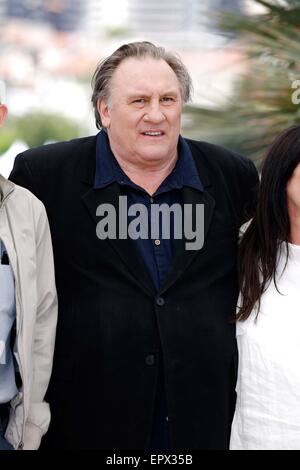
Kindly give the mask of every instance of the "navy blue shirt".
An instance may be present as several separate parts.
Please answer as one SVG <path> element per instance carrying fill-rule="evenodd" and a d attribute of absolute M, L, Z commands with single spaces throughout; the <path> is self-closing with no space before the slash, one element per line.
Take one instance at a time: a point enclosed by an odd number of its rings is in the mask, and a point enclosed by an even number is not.
<path fill-rule="evenodd" d="M 151 204 L 166 204 L 170 206 L 176 203 L 182 205 L 182 187 L 188 186 L 203 192 L 203 188 L 190 149 L 184 140 L 180 135 L 178 143 L 178 160 L 173 170 L 160 185 L 153 195 L 149 195 L 143 188 L 135 184 L 123 171 L 112 153 L 106 131 L 102 130 L 98 135 L 97 139 L 96 160 L 95 189 L 102 188 L 110 184 L 117 182 L 120 186 L 122 196 L 127 196 L 128 209 L 132 204 L 140 203 L 147 207 L 149 232 L 151 233 L 151 225 L 150 208 Z M 174 237 L 174 219 L 171 217 L 170 238 L 162 238 L 161 227 L 158 239 L 144 238 L 135 239 L 135 244 L 155 286 L 158 291 L 170 268 L 176 247 L 176 241 Z M 147 451 L 169 450 L 172 448 L 167 417 L 167 411 L 162 354 L 160 349 L 158 356 L 158 377 L 152 429 L 149 445 Z M 132 219 L 128 217 L 128 225 Z"/>

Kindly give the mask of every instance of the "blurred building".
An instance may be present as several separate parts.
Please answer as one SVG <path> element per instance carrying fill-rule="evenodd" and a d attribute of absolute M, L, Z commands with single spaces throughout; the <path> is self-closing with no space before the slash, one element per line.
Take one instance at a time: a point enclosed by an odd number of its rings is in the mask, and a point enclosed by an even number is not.
<path fill-rule="evenodd" d="M 227 11 L 235 12 L 236 13 L 241 12 L 244 10 L 245 0 L 211 0 L 208 2 L 211 6 L 211 8 L 215 8 L 220 10 Z"/>
<path fill-rule="evenodd" d="M 11 19 L 16 19 L 29 20 L 41 23 L 46 23 L 54 27 L 56 30 L 70 32 L 75 31 L 80 27 L 81 23 L 82 13 L 84 9 L 84 2 L 81 0 L 0 0 L 0 19 L 8 21 Z"/>
<path fill-rule="evenodd" d="M 221 30 L 218 23 L 219 22 L 218 17 L 214 18 L 214 13 L 219 12 L 227 12 L 237 14 L 242 14 L 246 12 L 246 0 L 209 0 L 209 3 L 207 0 L 207 8 L 206 6 L 208 16 L 210 17 L 210 21 L 209 26 L 212 31 L 217 32 L 224 34 L 224 31 Z M 230 36 L 234 36 L 234 34 L 226 32 L 225 34 Z"/>
<path fill-rule="evenodd" d="M 128 24 L 131 30 L 138 32 L 162 32 L 160 33 L 173 32 L 188 31 L 196 26 L 199 15 L 201 11 L 201 3 L 196 0 L 163 0 L 153 0 L 150 2 L 147 0 L 129 0 L 128 5 Z"/>
<path fill-rule="evenodd" d="M 0 0 L 0 25 L 3 21 L 5 16 L 6 10 L 6 0 Z"/>
<path fill-rule="evenodd" d="M 209 29 L 213 20 L 213 14 L 215 10 L 241 11 L 244 0 L 166 0 L 153 0 L 150 2 L 147 0 L 128 0 L 128 25 L 133 31 L 142 32 L 158 32 L 165 33 L 172 32 L 178 33 L 183 32 L 185 33 L 201 31 Z"/>
<path fill-rule="evenodd" d="M 224 10 L 237 12 L 243 10 L 245 0 L 150 0 L 107 0 L 86 0 L 84 18 L 85 30 L 91 34 L 95 34 L 110 28 L 123 29 L 131 33 L 140 35 L 142 34 L 146 35 L 150 33 L 179 35 L 193 33 L 199 33 L 215 29 L 215 25 L 213 17 L 214 12 L 218 10 Z"/>
<path fill-rule="evenodd" d="M 87 33 L 88 36 L 97 37 L 102 34 L 114 30 L 127 29 L 128 21 L 128 0 L 85 0 L 84 5 L 84 11 L 82 25 L 83 30 Z"/>
<path fill-rule="evenodd" d="M 213 13 L 218 10 L 227 10 L 237 12 L 242 11 L 247 0 L 150 0 L 101 0 L 0 0 L 0 23 L 13 18 L 29 20 L 50 24 L 58 31 L 70 31 L 83 30 L 90 35 L 96 36 L 110 29 L 123 29 L 134 34 L 160 33 L 164 34 L 168 33 L 175 34 L 196 32 L 214 29 L 216 25 L 213 18 Z"/>

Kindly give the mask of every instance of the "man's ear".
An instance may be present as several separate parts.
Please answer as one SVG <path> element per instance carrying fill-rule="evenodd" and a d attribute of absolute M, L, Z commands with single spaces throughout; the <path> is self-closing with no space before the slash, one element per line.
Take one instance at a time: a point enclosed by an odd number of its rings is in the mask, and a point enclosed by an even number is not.
<path fill-rule="evenodd" d="M 103 127 L 109 129 L 111 121 L 110 118 L 110 114 L 108 105 L 106 100 L 102 98 L 99 98 L 97 104 L 97 108 L 100 115 Z"/>
<path fill-rule="evenodd" d="M 8 111 L 7 107 L 3 104 L 0 104 L 0 127 L 1 127 L 7 115 Z"/>

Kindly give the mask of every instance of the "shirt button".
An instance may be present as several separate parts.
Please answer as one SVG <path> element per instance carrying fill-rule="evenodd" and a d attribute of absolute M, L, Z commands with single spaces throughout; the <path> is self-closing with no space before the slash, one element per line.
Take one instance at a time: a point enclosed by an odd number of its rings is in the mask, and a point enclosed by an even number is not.
<path fill-rule="evenodd" d="M 153 203 L 154 201 L 153 197 L 150 197 L 150 202 Z"/>
<path fill-rule="evenodd" d="M 155 364 L 155 356 L 152 354 L 150 354 L 146 356 L 145 361 L 146 365 L 151 366 Z"/>
<path fill-rule="evenodd" d="M 156 239 L 154 243 L 155 243 L 156 246 L 158 246 L 162 243 L 161 242 L 159 239 Z"/>
<path fill-rule="evenodd" d="M 159 306 L 163 306 L 165 305 L 165 301 L 162 297 L 158 297 L 156 300 L 156 304 Z"/>

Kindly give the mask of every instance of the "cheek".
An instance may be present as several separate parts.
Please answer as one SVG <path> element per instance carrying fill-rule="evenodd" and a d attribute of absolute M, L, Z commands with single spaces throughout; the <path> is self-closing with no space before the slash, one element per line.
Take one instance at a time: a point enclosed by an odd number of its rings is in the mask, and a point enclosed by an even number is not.
<path fill-rule="evenodd" d="M 126 132 L 136 133 L 141 126 L 142 118 L 142 116 L 138 113 L 131 114 L 127 113 L 129 114 L 124 115 L 121 121 L 124 125 L 122 126 L 125 131 L 126 128 Z"/>
<path fill-rule="evenodd" d="M 291 180 L 289 180 L 286 187 L 286 194 L 288 199 L 290 199 L 293 191 L 293 181 Z"/>
<path fill-rule="evenodd" d="M 291 201 L 299 203 L 300 199 L 300 178 L 297 178 L 293 177 L 291 181 L 288 183 L 287 188 L 287 197 L 289 201 Z"/>
<path fill-rule="evenodd" d="M 178 113 L 178 111 L 176 111 L 170 115 L 169 122 L 171 122 L 174 127 L 178 128 L 179 125 L 180 127 L 181 121 L 181 113 Z"/>

